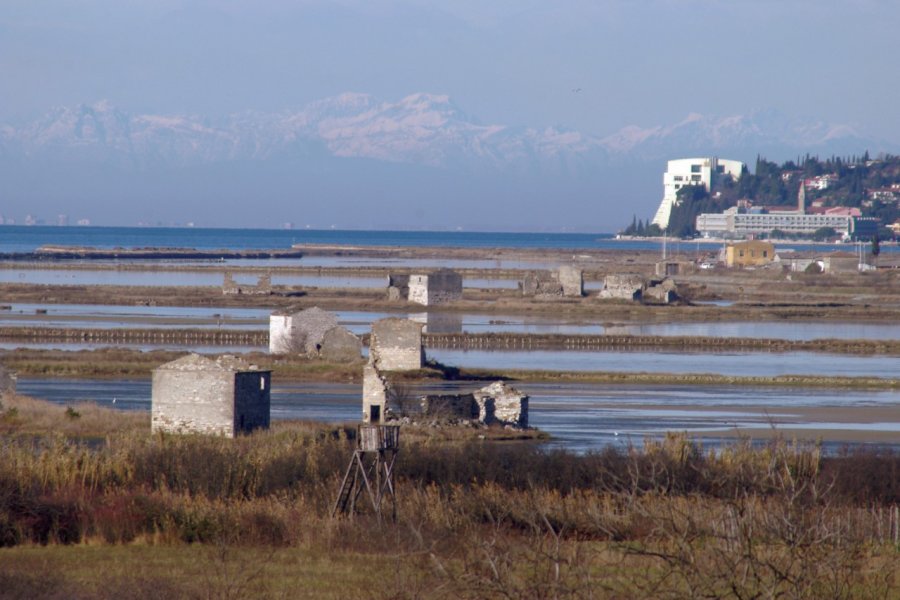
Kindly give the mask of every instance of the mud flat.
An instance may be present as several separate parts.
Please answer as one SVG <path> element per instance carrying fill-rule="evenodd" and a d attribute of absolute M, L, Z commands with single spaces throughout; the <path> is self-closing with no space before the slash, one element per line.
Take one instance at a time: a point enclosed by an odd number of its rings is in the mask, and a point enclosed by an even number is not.
<path fill-rule="evenodd" d="M 43 246 L 31 253 L 14 253 L 0 254 L 1 260 L 36 260 L 40 261 L 128 259 L 153 260 L 186 259 L 247 259 L 302 258 L 303 252 L 294 249 L 248 250 L 235 251 L 226 249 L 200 250 L 192 248 L 119 248 L 105 249 L 77 246 Z"/>
<path fill-rule="evenodd" d="M 895 323 L 900 321 L 900 289 L 895 290 L 897 295 L 875 301 L 868 297 L 861 303 L 831 295 L 813 296 L 795 293 L 788 294 L 789 303 L 738 302 L 728 306 L 700 305 L 646 305 L 636 302 L 599 300 L 595 297 L 547 300 L 524 297 L 515 289 L 464 289 L 462 301 L 438 307 L 427 307 L 405 302 L 388 301 L 386 291 L 378 288 L 290 288 L 275 285 L 271 294 L 223 294 L 221 287 L 86 285 L 55 285 L 8 283 L 3 286 L 2 302 L 58 305 L 75 304 L 202 307 L 288 309 L 301 309 L 316 306 L 330 310 L 396 313 L 423 312 L 564 316 L 570 319 L 606 323 L 654 323 L 673 322 L 793 320 L 878 322 Z"/>

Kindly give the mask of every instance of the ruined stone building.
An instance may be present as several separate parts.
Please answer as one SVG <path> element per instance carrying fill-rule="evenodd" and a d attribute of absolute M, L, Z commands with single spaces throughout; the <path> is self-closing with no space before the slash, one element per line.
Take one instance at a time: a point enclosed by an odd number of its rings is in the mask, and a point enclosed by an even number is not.
<path fill-rule="evenodd" d="M 363 374 L 363 422 L 367 424 L 379 424 L 387 419 L 388 411 L 394 404 L 395 396 L 390 385 L 374 366 L 370 364 L 364 367 Z"/>
<path fill-rule="evenodd" d="M 599 292 L 598 297 L 602 299 L 617 299 L 642 302 L 654 304 L 667 304 L 678 299 L 677 289 L 673 280 L 667 278 L 646 280 L 641 274 L 614 274 L 605 276 L 603 289 Z"/>
<path fill-rule="evenodd" d="M 638 274 L 610 274 L 605 277 L 604 282 L 604 286 L 598 294 L 599 298 L 606 299 L 617 299 L 633 301 L 637 301 L 641 300 L 642 295 L 645 284 L 645 278 Z"/>
<path fill-rule="evenodd" d="M 271 354 L 284 354 L 297 353 L 312 357 L 318 357 L 337 362 L 347 362 L 360 358 L 362 347 L 361 342 L 357 336 L 339 324 L 336 315 L 316 307 L 292 313 L 279 312 L 270 315 L 269 350 Z"/>
<path fill-rule="evenodd" d="M 584 296 L 583 273 L 580 269 L 569 266 L 561 266 L 557 271 L 540 270 L 527 272 L 519 287 L 523 295 L 537 297 L 580 297 Z"/>
<path fill-rule="evenodd" d="M 422 336 L 422 324 L 410 320 L 397 318 L 386 318 L 373 322 L 370 339 L 369 362 L 379 370 L 390 371 L 414 370 L 421 369 L 424 363 L 424 352 Z"/>
<path fill-rule="evenodd" d="M 478 420 L 488 425 L 496 424 L 507 425 L 518 428 L 528 428 L 528 396 L 509 386 L 504 381 L 497 381 L 478 390 L 473 394 L 478 410 Z"/>
<path fill-rule="evenodd" d="M 450 269 L 440 269 L 427 274 L 399 275 L 388 275 L 388 297 L 392 300 L 405 300 L 426 306 L 432 306 L 455 301 L 462 299 L 463 280 L 461 275 Z"/>
<path fill-rule="evenodd" d="M 407 301 L 409 298 L 409 283 L 410 275 L 404 274 L 388 274 L 387 286 L 388 298 L 391 301 Z"/>
<path fill-rule="evenodd" d="M 271 274 L 265 274 L 260 276 L 256 285 L 248 284 L 240 284 L 235 281 L 231 272 L 225 272 L 222 289 L 224 295 L 268 295 L 272 294 Z"/>
<path fill-rule="evenodd" d="M 222 356 L 214 360 L 196 354 L 192 354 L 162 365 L 152 372 L 152 432 L 210 434 L 230 437 L 259 428 L 268 428 L 270 421 L 270 400 L 271 372 L 256 367 L 232 356 Z"/>
<path fill-rule="evenodd" d="M 323 359 L 330 362 L 352 362 L 360 359 L 362 355 L 362 343 L 359 337 L 354 334 L 348 329 L 339 325 L 328 329 L 323 336 L 319 345 L 318 356 Z"/>
<path fill-rule="evenodd" d="M 561 285 L 564 297 L 582 297 L 584 294 L 583 271 L 574 267 L 565 265 L 560 267 L 557 272 L 557 278 Z"/>
<path fill-rule="evenodd" d="M 418 416 L 427 420 L 434 419 L 441 421 L 453 421 L 457 420 L 470 421 L 486 425 L 506 426 L 524 429 L 528 427 L 528 407 L 529 397 L 500 380 L 471 393 L 455 394 L 432 394 L 421 397 Z"/>
<path fill-rule="evenodd" d="M 645 303 L 656 304 L 667 304 L 675 301 L 679 298 L 677 293 L 677 289 L 673 280 L 666 278 L 659 280 L 650 280 L 645 287 L 643 291 L 641 300 Z"/>

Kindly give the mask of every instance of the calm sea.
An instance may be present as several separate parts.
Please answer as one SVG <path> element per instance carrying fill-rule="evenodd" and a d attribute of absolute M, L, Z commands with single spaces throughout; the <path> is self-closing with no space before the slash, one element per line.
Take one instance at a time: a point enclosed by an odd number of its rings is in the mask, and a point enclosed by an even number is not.
<path fill-rule="evenodd" d="M 50 244 L 115 248 L 169 247 L 202 249 L 285 249 L 300 243 L 333 244 L 364 246 L 426 246 L 484 248 L 495 247 L 520 248 L 660 250 L 661 242 L 654 240 L 615 241 L 613 233 L 555 233 L 468 232 L 328 230 L 281 230 L 247 229 L 102 227 L 12 226 L 0 226 L 0 253 L 31 252 L 44 245 Z M 720 248 L 718 243 L 672 240 L 667 243 L 672 252 Z M 798 250 L 812 249 L 825 250 L 829 247 L 792 244 L 791 248 Z M 883 247 L 884 251 L 898 251 L 897 247 Z M 845 249 L 854 247 L 845 245 L 834 247 Z"/>

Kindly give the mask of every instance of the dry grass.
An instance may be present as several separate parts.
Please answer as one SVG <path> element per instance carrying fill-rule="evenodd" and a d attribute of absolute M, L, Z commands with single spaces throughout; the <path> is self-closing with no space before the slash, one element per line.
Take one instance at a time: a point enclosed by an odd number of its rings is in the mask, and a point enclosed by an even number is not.
<path fill-rule="evenodd" d="M 330 519 L 331 506 L 353 445 L 353 429 L 289 423 L 239 438 L 151 435 L 124 414 L 85 413 L 74 419 L 59 407 L 21 404 L 21 431 L 57 431 L 68 420 L 123 419 L 100 443 L 85 444 L 58 434 L 4 436 L 0 442 L 0 547 L 0 581 L 5 597 L 90 598 L 153 596 L 272 598 L 290 597 L 481 598 L 699 597 L 824 598 L 889 597 L 898 593 L 900 530 L 900 455 L 887 453 L 824 458 L 816 446 L 778 442 L 757 450 L 743 442 L 711 454 L 680 435 L 637 449 L 582 455 L 544 451 L 528 444 L 441 443 L 405 439 L 397 464 L 398 523 L 381 522 L 365 509 L 353 519 Z M 51 574 L 37 580 L 35 571 Z"/>
<path fill-rule="evenodd" d="M 127 412 L 99 406 L 91 402 L 80 402 L 64 407 L 16 394 L 5 394 L 2 398 L 2 409 L 0 409 L 0 432 L 4 435 L 59 435 L 72 438 L 104 437 L 115 433 L 148 431 L 150 423 L 149 412 Z"/>

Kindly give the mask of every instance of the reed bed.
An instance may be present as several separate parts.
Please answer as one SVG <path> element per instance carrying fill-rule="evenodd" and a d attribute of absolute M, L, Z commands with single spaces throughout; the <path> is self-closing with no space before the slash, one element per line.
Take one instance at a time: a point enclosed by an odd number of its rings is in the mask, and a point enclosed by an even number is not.
<path fill-rule="evenodd" d="M 128 557 L 135 546 L 170 549 L 175 555 L 206 547 L 209 570 L 230 564 L 218 551 L 245 556 L 260 568 L 231 574 L 244 597 L 279 597 L 277 582 L 294 576 L 274 556 L 333 562 L 334 573 L 344 573 L 354 561 L 373 566 L 379 576 L 353 582 L 355 594 L 371 597 L 554 598 L 623 597 L 849 598 L 897 596 L 900 558 L 900 454 L 867 450 L 823 457 L 817 446 L 778 440 L 758 449 L 743 441 L 713 452 L 677 434 L 642 447 L 577 455 L 562 451 L 546 451 L 532 444 L 406 441 L 397 462 L 398 522 L 364 511 L 352 518 L 330 518 L 341 475 L 354 446 L 354 429 L 289 422 L 239 438 L 154 435 L 135 416 L 121 415 L 120 429 L 83 424 L 96 414 L 82 407 L 76 419 L 59 407 L 3 399 L 2 419 L 15 407 L 31 427 L 0 437 L 0 547 L 0 581 L 13 590 L 27 587 L 24 548 L 114 547 Z M 159 590 L 176 584 L 184 597 L 208 597 L 210 587 L 159 570 Z M 78 597 L 103 597 L 110 590 L 86 575 L 76 582 L 63 577 L 56 591 L 80 585 Z M 319 581 L 329 573 L 307 575 L 320 597 L 340 597 L 341 590 Z M 116 593 L 142 593 L 147 580 L 121 581 Z M 106 434 L 87 440 L 79 433 L 93 428 Z M 59 429 L 68 420 L 83 429 Z"/>

